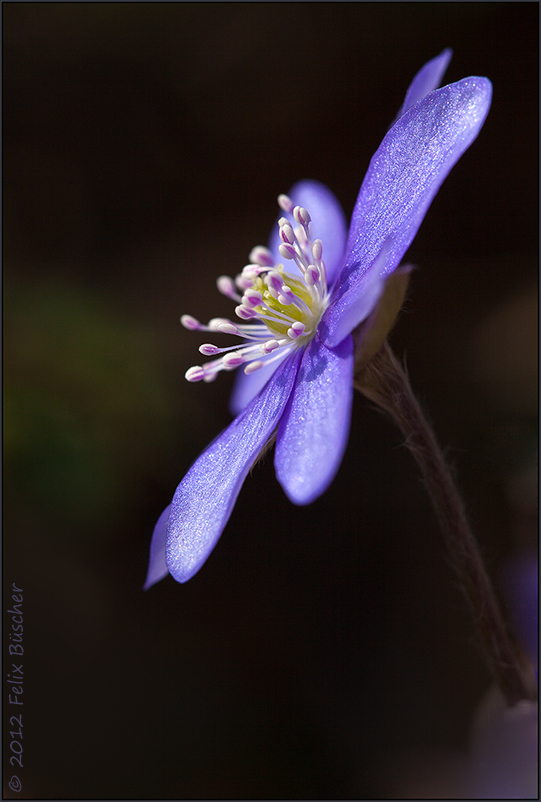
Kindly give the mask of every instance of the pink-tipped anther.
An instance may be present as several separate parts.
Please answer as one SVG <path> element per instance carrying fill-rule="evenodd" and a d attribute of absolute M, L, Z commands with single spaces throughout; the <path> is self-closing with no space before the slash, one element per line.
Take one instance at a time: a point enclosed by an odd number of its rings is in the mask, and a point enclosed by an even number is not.
<path fill-rule="evenodd" d="M 244 320 L 248 320 L 258 316 L 254 310 L 243 305 L 240 305 L 235 308 L 235 312 L 237 316 Z"/>
<path fill-rule="evenodd" d="M 212 318 L 209 322 L 207 328 L 212 331 L 218 331 L 220 326 L 224 323 L 230 322 L 224 318 L 216 317 L 218 318 Z"/>
<path fill-rule="evenodd" d="M 217 286 L 219 291 L 225 296 L 231 298 L 236 298 L 238 297 L 233 279 L 228 276 L 220 276 L 217 280 Z"/>
<path fill-rule="evenodd" d="M 239 328 L 232 323 L 228 321 L 224 321 L 217 326 L 217 330 L 223 333 L 233 335 L 240 335 Z"/>
<path fill-rule="evenodd" d="M 261 368 L 265 364 L 261 361 L 257 360 L 255 360 L 246 365 L 247 366 L 243 369 L 246 374 L 250 374 Z"/>
<path fill-rule="evenodd" d="M 225 355 L 222 359 L 223 364 L 225 368 L 229 369 L 233 369 L 239 367 L 244 361 L 243 355 L 239 351 L 235 351 Z"/>
<path fill-rule="evenodd" d="M 249 307 L 254 308 L 262 304 L 263 298 L 261 292 L 252 289 L 248 289 L 244 294 L 242 300 L 242 304 Z"/>
<path fill-rule="evenodd" d="M 196 382 L 200 381 L 205 378 L 205 372 L 201 366 L 193 366 L 187 370 L 185 374 L 185 378 L 190 382 Z"/>
<path fill-rule="evenodd" d="M 279 247 L 279 251 L 281 256 L 285 259 L 291 260 L 296 259 L 297 255 L 296 251 L 293 245 L 282 243 Z"/>
<path fill-rule="evenodd" d="M 316 239 L 313 243 L 312 248 L 312 252 L 315 260 L 321 260 L 323 248 L 321 239 Z"/>
<path fill-rule="evenodd" d="M 280 194 L 277 200 L 279 205 L 282 210 L 286 212 L 291 213 L 294 207 L 294 205 L 289 196 L 284 194 Z"/>
<path fill-rule="evenodd" d="M 296 221 L 301 225 L 306 228 L 309 224 L 311 222 L 311 218 L 308 212 L 304 207 L 296 206 L 293 211 L 293 215 Z"/>
<path fill-rule="evenodd" d="M 305 329 L 305 324 L 297 320 L 287 331 L 288 336 L 292 339 L 296 339 L 304 333 Z"/>
<path fill-rule="evenodd" d="M 270 271 L 265 278 L 265 282 L 269 288 L 274 290 L 278 293 L 281 289 L 283 284 L 283 278 L 278 271 Z"/>
<path fill-rule="evenodd" d="M 180 319 L 181 324 L 186 328 L 190 330 L 198 330 L 202 327 L 199 321 L 193 317 L 189 315 L 182 315 Z"/>
<path fill-rule="evenodd" d="M 261 350 L 263 354 L 268 354 L 280 347 L 280 343 L 275 339 L 271 339 L 266 342 L 261 346 Z"/>
<path fill-rule="evenodd" d="M 274 259 L 271 252 L 267 247 L 261 246 L 257 246 L 252 249 L 249 255 L 250 262 L 259 265 L 263 267 L 272 267 L 274 264 Z"/>
<path fill-rule="evenodd" d="M 279 231 L 282 241 L 287 244 L 292 245 L 295 241 L 295 236 L 292 228 L 288 221 L 283 217 L 282 220 L 279 225 L 280 225 Z"/>
<path fill-rule="evenodd" d="M 200 353 L 206 356 L 213 356 L 219 353 L 221 349 L 214 345 L 210 344 L 202 344 L 199 348 Z"/>

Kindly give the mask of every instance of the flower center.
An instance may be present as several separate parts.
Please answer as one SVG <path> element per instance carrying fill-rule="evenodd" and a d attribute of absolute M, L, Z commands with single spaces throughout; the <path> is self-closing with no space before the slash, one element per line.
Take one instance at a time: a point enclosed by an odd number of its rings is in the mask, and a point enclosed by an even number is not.
<path fill-rule="evenodd" d="M 294 206 L 289 196 L 279 195 L 278 203 L 287 216 L 280 218 L 278 223 L 281 242 L 279 251 L 282 258 L 293 262 L 292 272 L 286 272 L 282 264 L 276 264 L 269 249 L 259 245 L 250 252 L 250 262 L 234 280 L 226 276 L 219 277 L 216 284 L 221 293 L 238 303 L 234 313 L 245 323 L 241 324 L 222 318 L 215 318 L 205 326 L 188 314 L 181 317 L 182 325 L 191 330 L 218 332 L 235 335 L 247 341 L 244 345 L 221 348 L 208 343 L 200 346 L 199 351 L 206 356 L 224 355 L 202 366 L 193 366 L 185 374 L 188 381 L 213 381 L 220 370 L 232 370 L 243 364 L 245 373 L 251 373 L 280 358 L 293 349 L 305 346 L 313 337 L 329 299 L 321 239 L 311 240 L 309 213 L 304 207 Z"/>

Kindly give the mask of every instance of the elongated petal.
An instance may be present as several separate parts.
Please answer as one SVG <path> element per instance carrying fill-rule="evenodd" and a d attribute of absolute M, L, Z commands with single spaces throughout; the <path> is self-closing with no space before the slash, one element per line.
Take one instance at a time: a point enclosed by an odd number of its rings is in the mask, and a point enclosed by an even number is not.
<path fill-rule="evenodd" d="M 377 307 L 384 290 L 387 277 L 384 272 L 391 243 L 390 238 L 384 244 L 382 249 L 370 267 L 359 278 L 355 289 L 356 293 L 356 304 L 347 305 L 342 311 L 339 323 L 340 327 L 340 342 L 343 338 L 341 332 L 349 332 L 354 330 L 360 323 L 365 321 Z M 319 335 L 323 342 L 329 342 L 329 330 L 326 313 L 324 314 L 318 328 Z"/>
<path fill-rule="evenodd" d="M 348 337 L 335 349 L 328 349 L 316 336 L 307 348 L 300 366 L 294 391 L 279 425 L 275 456 L 276 476 L 290 500 L 299 505 L 308 504 L 324 492 L 333 480 L 341 462 L 349 433 L 352 400 L 353 350 L 352 338 Z"/>
<path fill-rule="evenodd" d="M 167 524 L 171 508 L 169 504 L 159 517 L 151 537 L 149 564 L 143 590 L 146 590 L 165 577 L 168 573 L 168 569 L 166 564 L 165 553 L 167 529 Z"/>
<path fill-rule="evenodd" d="M 387 134 L 371 162 L 359 194 L 353 214 L 348 241 L 346 262 L 336 286 L 333 300 L 323 317 L 323 340 L 331 347 L 340 342 L 359 322 L 353 311 L 362 297 L 362 276 L 374 261 L 386 242 L 390 242 L 384 272 L 387 276 L 395 269 L 415 235 L 433 198 L 450 170 L 478 135 L 490 107 L 492 88 L 487 78 L 471 77 L 432 92 L 417 103 L 397 121 Z"/>
<path fill-rule="evenodd" d="M 245 374 L 241 367 L 237 372 L 230 401 L 230 410 L 233 415 L 238 415 L 255 397 L 265 385 L 270 378 L 288 356 L 286 351 L 282 357 L 274 360 L 268 367 L 266 366 L 250 374 Z M 264 364 L 269 361 L 275 355 L 271 353 L 268 357 L 262 357 L 261 360 Z"/>
<path fill-rule="evenodd" d="M 415 76 L 407 91 L 404 102 L 397 115 L 397 119 L 410 109 L 416 102 L 439 87 L 444 74 L 452 57 L 452 50 L 447 48 L 437 56 L 425 64 Z"/>
<path fill-rule="evenodd" d="M 276 427 L 285 407 L 294 383 L 302 352 L 297 350 L 273 376 L 263 391 L 213 442 L 194 463 L 176 490 L 173 500 L 169 519 L 166 549 L 166 560 L 169 571 L 177 581 L 184 582 L 191 578 L 205 562 L 219 538 L 229 518 L 245 477 L 260 451 Z"/>
<path fill-rule="evenodd" d="M 343 263 L 347 233 L 347 222 L 342 207 L 332 192 L 322 183 L 312 180 L 297 182 L 289 192 L 289 196 L 295 205 L 302 206 L 308 210 L 312 218 L 311 227 L 312 239 L 320 239 L 323 244 L 323 260 L 326 266 L 328 286 L 332 285 L 338 275 Z M 282 262 L 289 273 L 295 268 L 294 262 L 284 260 L 279 253 L 278 248 L 281 243 L 277 225 L 271 233 L 269 246 L 277 262 Z M 280 216 L 286 216 L 283 212 Z"/>

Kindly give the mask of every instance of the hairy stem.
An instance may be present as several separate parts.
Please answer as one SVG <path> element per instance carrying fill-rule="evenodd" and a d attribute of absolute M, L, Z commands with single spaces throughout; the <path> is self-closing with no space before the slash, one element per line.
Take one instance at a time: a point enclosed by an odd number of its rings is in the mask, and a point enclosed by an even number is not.
<path fill-rule="evenodd" d="M 411 388 L 406 372 L 385 342 L 379 352 L 367 363 L 355 368 L 354 387 L 386 411 L 398 425 L 406 439 L 406 444 L 412 453 L 420 468 L 448 547 L 453 565 L 461 581 L 489 667 L 509 705 L 515 705 L 519 700 L 536 698 L 535 685 L 528 676 L 526 666 L 510 638 L 476 541 L 470 529 L 459 493 L 434 435 Z"/>

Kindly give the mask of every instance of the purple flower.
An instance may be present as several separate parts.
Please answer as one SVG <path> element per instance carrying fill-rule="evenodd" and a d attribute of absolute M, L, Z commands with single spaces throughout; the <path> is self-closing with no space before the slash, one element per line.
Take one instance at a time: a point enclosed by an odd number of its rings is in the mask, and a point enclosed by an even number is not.
<path fill-rule="evenodd" d="M 216 358 L 185 373 L 188 381 L 213 380 L 219 371 L 244 366 L 233 392 L 232 409 L 237 416 L 197 459 L 176 490 L 172 503 L 161 515 L 153 533 L 146 589 L 169 573 L 180 583 L 192 577 L 207 559 L 225 527 L 245 477 L 264 446 L 276 431 L 275 470 L 286 495 L 296 504 L 309 504 L 327 489 L 339 468 L 349 433 L 354 358 L 352 333 L 362 322 L 361 337 L 374 348 L 374 326 L 378 327 L 376 347 L 380 347 L 393 321 L 376 314 L 384 302 L 384 290 L 415 235 L 432 200 L 449 171 L 477 136 L 490 107 L 492 87 L 486 78 L 470 77 L 435 91 L 452 55 L 447 49 L 424 66 L 411 83 L 399 115 L 373 157 L 357 198 L 349 231 L 340 205 L 329 189 L 314 181 L 302 181 L 278 199 L 283 213 L 271 237 L 269 248 L 253 248 L 249 263 L 235 280 L 223 276 L 218 279 L 218 290 L 235 301 L 238 322 L 214 318 L 206 327 L 188 315 L 181 320 L 191 330 L 234 334 L 246 343 L 223 349 L 208 343 L 199 347 L 202 354 Z"/>

